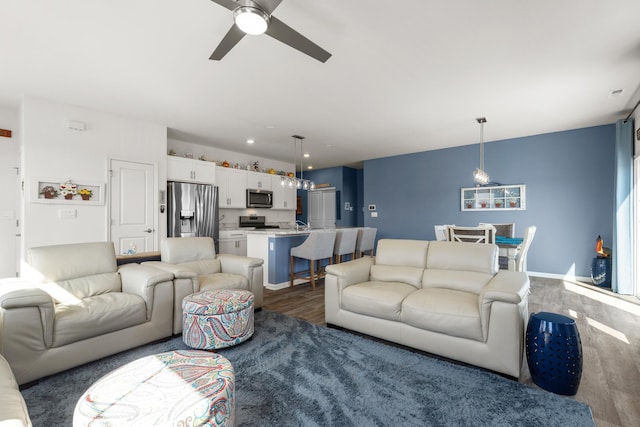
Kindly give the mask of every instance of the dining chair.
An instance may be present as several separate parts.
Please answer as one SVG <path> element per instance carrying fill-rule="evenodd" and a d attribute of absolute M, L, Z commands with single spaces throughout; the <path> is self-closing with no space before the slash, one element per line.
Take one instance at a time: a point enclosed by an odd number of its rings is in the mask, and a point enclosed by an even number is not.
<path fill-rule="evenodd" d="M 448 237 L 448 241 L 461 242 L 479 243 L 486 244 L 491 244 L 495 243 L 495 236 L 496 231 L 495 227 L 488 225 L 471 227 L 457 226 L 447 226 Z"/>
<path fill-rule="evenodd" d="M 336 229 L 336 238 L 334 248 L 334 255 L 336 263 L 341 263 L 343 255 L 351 254 L 353 259 L 355 251 L 358 232 L 358 228 L 347 228 L 343 229 Z"/>
<path fill-rule="evenodd" d="M 515 223 L 504 223 L 500 224 L 490 223 L 479 223 L 479 226 L 483 226 L 488 225 L 492 226 L 496 228 L 496 236 L 501 236 L 511 238 L 515 238 Z"/>
<path fill-rule="evenodd" d="M 435 235 L 437 241 L 444 241 L 448 240 L 447 231 L 447 227 L 452 226 L 454 226 L 454 224 L 450 224 L 452 225 L 434 225 Z"/>
<path fill-rule="evenodd" d="M 525 231 L 522 244 L 520 249 L 516 256 L 516 271 L 525 272 L 527 271 L 527 255 L 533 239 L 537 230 L 536 226 L 529 226 Z"/>
<path fill-rule="evenodd" d="M 331 264 L 336 236 L 336 230 L 329 231 L 315 231 L 311 232 L 305 241 L 298 246 L 291 248 L 290 255 L 290 286 L 293 286 L 295 278 L 310 279 L 314 291 L 316 280 L 323 278 L 324 274 L 320 261 L 328 258 Z M 309 260 L 310 266 L 308 270 L 295 272 L 295 258 L 299 258 Z M 318 265 L 316 269 L 316 262 Z"/>

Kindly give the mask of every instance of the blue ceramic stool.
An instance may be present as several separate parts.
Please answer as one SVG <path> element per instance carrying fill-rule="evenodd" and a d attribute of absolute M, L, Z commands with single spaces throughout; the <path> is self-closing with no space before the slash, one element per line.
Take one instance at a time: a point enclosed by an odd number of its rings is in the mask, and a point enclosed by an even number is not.
<path fill-rule="evenodd" d="M 579 333 L 574 319 L 558 314 L 546 312 L 531 313 L 526 332 L 526 356 L 533 383 L 544 389 L 561 395 L 576 395 L 580 383 L 582 370 L 582 348 Z"/>

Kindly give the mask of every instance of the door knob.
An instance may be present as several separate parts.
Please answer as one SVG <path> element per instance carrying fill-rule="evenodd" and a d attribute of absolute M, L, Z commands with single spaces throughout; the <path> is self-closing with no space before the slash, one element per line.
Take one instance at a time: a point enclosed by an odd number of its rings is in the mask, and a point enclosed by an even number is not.
<path fill-rule="evenodd" d="M 142 230 L 147 233 L 152 233 L 154 230 L 150 228 L 149 228 L 145 230 Z"/>

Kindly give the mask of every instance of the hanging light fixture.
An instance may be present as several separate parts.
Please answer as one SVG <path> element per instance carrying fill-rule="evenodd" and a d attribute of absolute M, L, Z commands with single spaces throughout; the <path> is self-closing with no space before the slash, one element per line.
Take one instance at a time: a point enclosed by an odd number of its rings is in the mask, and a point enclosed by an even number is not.
<path fill-rule="evenodd" d="M 292 137 L 294 140 L 294 169 L 298 168 L 297 167 L 297 146 L 298 140 L 300 143 L 300 178 L 293 177 L 287 181 L 281 178 L 281 186 L 287 186 L 292 187 L 294 186 L 298 189 L 307 190 L 311 190 L 315 189 L 315 183 L 311 180 L 305 180 L 303 176 L 303 157 L 304 159 L 303 141 L 305 137 L 297 135 L 293 135 Z"/>
<path fill-rule="evenodd" d="M 480 163 L 479 168 L 476 168 L 473 174 L 473 178 L 477 185 L 484 185 L 488 184 L 490 179 L 488 174 L 484 169 L 484 125 L 487 121 L 485 117 L 481 117 L 476 119 L 480 126 Z"/>

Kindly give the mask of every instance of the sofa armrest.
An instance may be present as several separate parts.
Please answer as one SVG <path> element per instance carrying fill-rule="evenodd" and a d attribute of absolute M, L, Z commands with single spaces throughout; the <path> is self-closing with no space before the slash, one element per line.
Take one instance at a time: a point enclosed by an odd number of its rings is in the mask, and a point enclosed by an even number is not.
<path fill-rule="evenodd" d="M 118 268 L 122 282 L 122 292 L 138 295 L 144 299 L 147 307 L 147 319 L 150 320 L 153 309 L 154 294 L 156 285 L 162 284 L 167 282 L 172 286 L 174 277 L 171 273 L 145 265 L 135 264 L 124 264 Z"/>
<path fill-rule="evenodd" d="M 326 266 L 326 276 L 334 276 L 339 286 L 339 291 L 342 291 L 346 287 L 353 284 L 365 282 L 369 280 L 371 267 L 374 263 L 374 258 L 370 257 L 364 257 L 343 263 L 330 265 Z"/>
<path fill-rule="evenodd" d="M 140 265 L 152 267 L 161 270 L 171 273 L 176 279 L 196 279 L 198 275 L 195 271 L 187 269 L 179 265 L 158 261 L 150 261 L 141 263 Z"/>
<path fill-rule="evenodd" d="M 229 273 L 241 275 L 247 278 L 249 282 L 249 288 L 254 295 L 254 307 L 258 308 L 262 307 L 263 301 L 263 268 L 264 260 L 260 258 L 241 256 L 229 254 L 220 254 L 216 257 L 220 263 L 222 273 Z"/>
<path fill-rule="evenodd" d="M 0 281 L 0 317 L 2 318 L 0 334 L 0 353 L 6 347 L 16 343 L 9 341 L 9 337 L 16 333 L 25 333 L 22 337 L 26 340 L 33 339 L 29 342 L 35 343 L 36 347 L 42 350 L 50 347 L 52 343 L 55 312 L 55 304 L 53 298 L 46 292 L 36 287 L 38 285 L 16 279 L 10 281 L 6 280 Z M 30 314 L 29 309 L 33 310 Z M 8 341 L 4 341 L 5 337 Z"/>
<path fill-rule="evenodd" d="M 530 283 L 527 274 L 523 272 L 519 272 L 500 270 L 484 288 L 481 294 L 481 298 L 485 304 L 494 301 L 499 301 L 509 303 L 518 304 L 527 298 L 529 293 Z"/>

